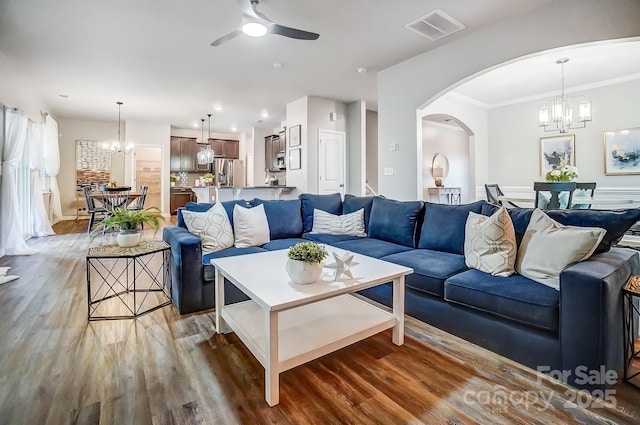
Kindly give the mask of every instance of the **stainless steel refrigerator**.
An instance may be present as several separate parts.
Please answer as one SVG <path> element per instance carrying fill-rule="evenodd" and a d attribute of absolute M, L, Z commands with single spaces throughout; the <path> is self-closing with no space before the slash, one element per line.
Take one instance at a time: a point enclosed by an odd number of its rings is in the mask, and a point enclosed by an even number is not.
<path fill-rule="evenodd" d="M 244 162 L 241 160 L 235 159 L 215 158 L 212 167 L 212 172 L 215 176 L 215 184 L 219 186 L 233 186 L 240 187 L 245 186 L 245 171 Z"/>

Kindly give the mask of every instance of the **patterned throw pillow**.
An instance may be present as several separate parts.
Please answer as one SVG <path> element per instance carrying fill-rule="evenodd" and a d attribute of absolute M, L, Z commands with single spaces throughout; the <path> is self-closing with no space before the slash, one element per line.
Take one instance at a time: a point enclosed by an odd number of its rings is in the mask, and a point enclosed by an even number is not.
<path fill-rule="evenodd" d="M 234 246 L 234 236 L 232 227 L 228 216 L 222 204 L 218 202 L 206 212 L 197 212 L 182 210 L 183 218 L 188 230 L 192 233 L 200 237 L 202 241 L 203 254 L 219 251 L 226 248 Z"/>
<path fill-rule="evenodd" d="M 364 216 L 365 210 L 362 208 L 352 213 L 341 215 L 335 215 L 319 209 L 314 209 L 313 214 L 313 227 L 311 233 L 321 234 L 346 235 L 364 237 L 368 236 L 365 230 Z"/>
<path fill-rule="evenodd" d="M 470 212 L 466 221 L 464 247 L 465 262 L 467 266 L 496 276 L 508 277 L 514 273 L 517 250 L 515 231 L 507 209 L 503 206 L 490 217 Z"/>
<path fill-rule="evenodd" d="M 516 269 L 519 274 L 558 290 L 560 289 L 560 274 L 563 269 L 572 264 L 588 259 L 594 252 L 606 234 L 606 230 L 594 227 L 565 226 L 557 222 L 537 208 L 533 212 L 519 248 L 516 264 Z"/>

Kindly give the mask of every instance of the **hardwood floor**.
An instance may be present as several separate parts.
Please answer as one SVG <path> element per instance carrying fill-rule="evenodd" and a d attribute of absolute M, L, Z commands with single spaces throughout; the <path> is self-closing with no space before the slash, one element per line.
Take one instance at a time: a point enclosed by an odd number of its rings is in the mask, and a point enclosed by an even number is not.
<path fill-rule="evenodd" d="M 0 286 L 0 424 L 139 424 L 422 424 L 588 424 L 640 424 L 640 390 L 620 382 L 615 388 L 615 407 L 606 407 L 604 403 L 548 378 L 539 376 L 532 370 L 413 319 L 407 319 L 407 336 L 403 347 L 392 345 L 390 330 L 282 374 L 280 404 L 270 409 L 264 400 L 263 369 L 234 334 L 219 335 L 214 332 L 212 312 L 179 316 L 171 305 L 133 320 L 88 322 L 86 316 L 86 282 L 85 255 L 90 240 L 85 232 L 86 222 L 67 221 L 53 226 L 58 235 L 27 242 L 40 252 L 30 257 L 0 257 L 0 266 L 12 266 L 10 273 L 20 275 L 20 279 Z"/>

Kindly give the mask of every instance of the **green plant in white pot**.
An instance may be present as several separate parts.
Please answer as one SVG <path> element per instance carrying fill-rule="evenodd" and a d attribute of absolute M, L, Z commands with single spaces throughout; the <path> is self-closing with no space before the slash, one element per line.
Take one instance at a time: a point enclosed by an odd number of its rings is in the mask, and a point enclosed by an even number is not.
<path fill-rule="evenodd" d="M 122 207 L 110 211 L 108 216 L 92 231 L 94 237 L 110 229 L 118 229 L 119 233 L 117 237 L 117 242 L 120 247 L 132 247 L 140 244 L 142 225 L 145 224 L 156 231 L 160 228 L 160 221 L 165 219 L 160 215 L 160 210 L 156 207 L 151 207 L 141 210 L 132 210 Z"/>
<path fill-rule="evenodd" d="M 326 258 L 328 254 L 325 247 L 314 242 L 302 242 L 295 245 L 288 250 L 288 259 L 286 265 L 286 270 L 293 283 L 300 284 L 309 284 L 317 281 L 321 274 L 323 266 L 322 261 Z"/>

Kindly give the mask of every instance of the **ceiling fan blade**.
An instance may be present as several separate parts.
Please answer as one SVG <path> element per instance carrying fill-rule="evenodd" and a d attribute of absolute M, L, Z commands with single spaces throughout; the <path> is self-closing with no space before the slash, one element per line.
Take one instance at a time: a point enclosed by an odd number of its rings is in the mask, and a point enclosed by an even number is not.
<path fill-rule="evenodd" d="M 211 43 L 211 46 L 218 46 L 225 42 L 230 40 L 242 34 L 242 30 L 238 29 L 216 40 Z"/>
<path fill-rule="evenodd" d="M 291 38 L 303 40 L 315 40 L 319 38 L 319 34 L 305 31 L 284 26 L 276 24 L 273 24 L 270 30 L 270 33 L 279 35 Z"/>

